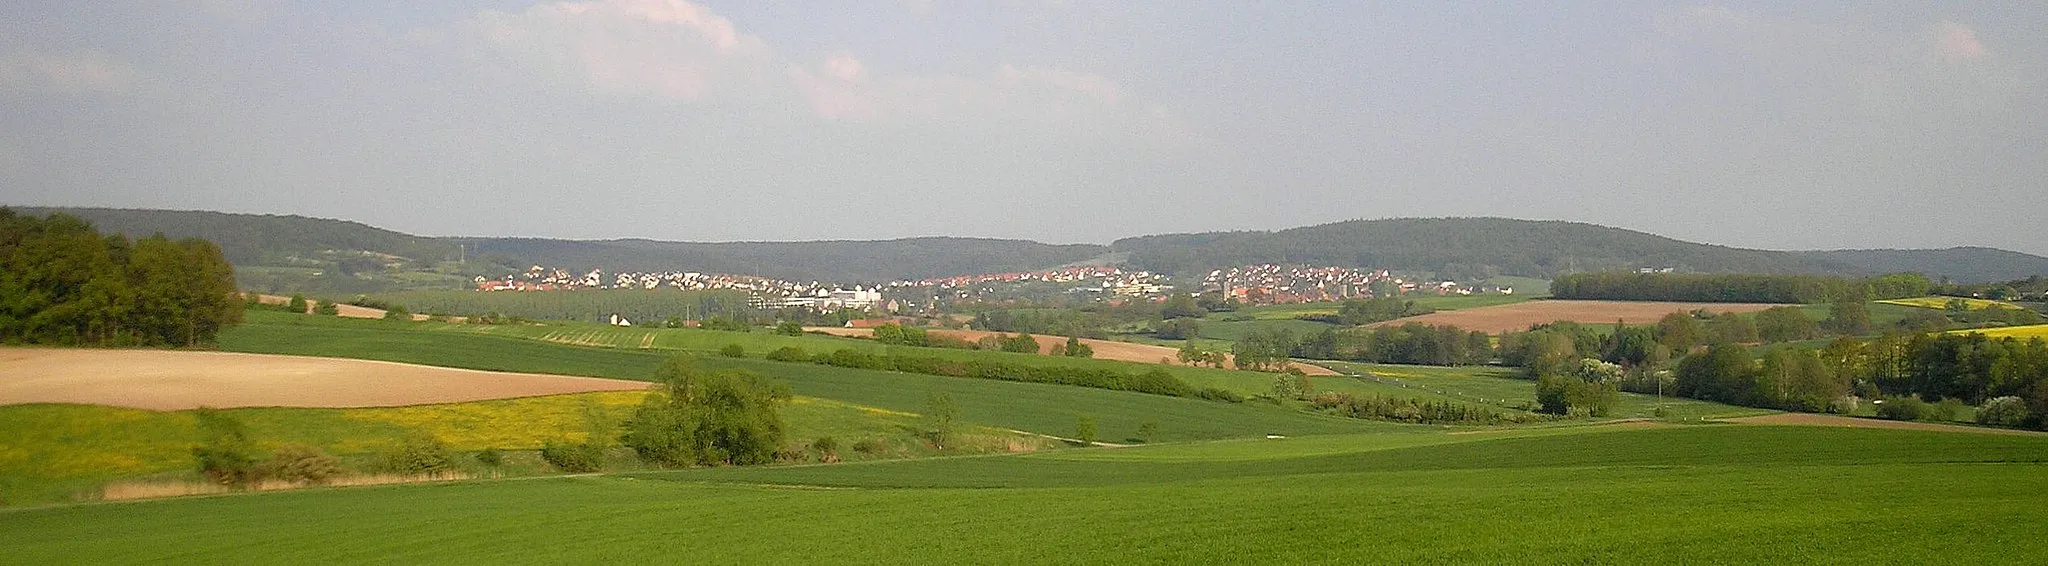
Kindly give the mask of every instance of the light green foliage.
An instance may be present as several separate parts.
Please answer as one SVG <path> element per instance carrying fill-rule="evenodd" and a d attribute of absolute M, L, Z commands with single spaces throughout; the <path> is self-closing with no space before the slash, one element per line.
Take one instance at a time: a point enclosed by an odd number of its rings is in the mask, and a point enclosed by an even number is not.
<path fill-rule="evenodd" d="M 1083 446 L 1093 445 L 1097 440 L 1097 427 L 1095 419 L 1091 416 L 1082 416 L 1077 419 L 1075 430 L 1075 440 Z"/>
<path fill-rule="evenodd" d="M 238 419 L 211 409 L 201 409 L 193 413 L 201 433 L 201 443 L 192 449 L 200 473 L 209 480 L 218 484 L 239 487 L 262 478 L 255 447 L 245 425 Z"/>
<path fill-rule="evenodd" d="M 1996 426 L 2013 427 L 2019 426 L 2025 423 L 2029 415 L 2025 402 L 2021 398 L 2014 396 L 2003 396 L 1989 399 L 1977 410 L 1976 419 L 1978 423 Z"/>
<path fill-rule="evenodd" d="M 453 470 L 454 462 L 447 446 L 441 439 L 429 433 L 420 432 L 409 435 L 397 446 L 386 451 L 380 455 L 380 465 L 384 471 L 400 474 L 415 475 L 437 475 Z"/>
<path fill-rule="evenodd" d="M 737 465 L 760 464 L 772 461 L 784 438 L 785 426 L 777 409 L 791 397 L 788 387 L 743 370 L 705 370 L 692 358 L 678 356 L 665 362 L 655 375 L 665 384 L 661 393 L 649 396 L 629 420 L 623 442 L 647 461 L 663 465 Z"/>
<path fill-rule="evenodd" d="M 1083 358 L 1093 358 L 1093 351 L 1092 347 L 1080 342 L 1078 337 L 1069 337 L 1065 344 L 1060 350 L 1060 354 L 1068 357 Z"/>
<path fill-rule="evenodd" d="M 958 425 L 960 418 L 958 406 L 945 393 L 933 392 L 928 395 L 925 409 L 921 416 L 922 434 L 935 448 L 943 449 L 948 445 Z"/>
<path fill-rule="evenodd" d="M 745 347 L 737 343 L 726 345 L 719 350 L 719 355 L 730 358 L 742 358 L 746 357 Z"/>
<path fill-rule="evenodd" d="M 782 321 L 777 324 L 775 328 L 775 333 L 779 335 L 788 336 L 803 336 L 803 328 L 801 324 L 795 321 Z"/>

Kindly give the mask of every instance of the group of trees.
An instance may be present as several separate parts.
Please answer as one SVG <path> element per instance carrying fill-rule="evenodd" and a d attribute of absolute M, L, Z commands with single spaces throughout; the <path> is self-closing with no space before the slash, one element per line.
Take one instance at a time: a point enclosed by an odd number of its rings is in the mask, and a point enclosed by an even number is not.
<path fill-rule="evenodd" d="M 1934 284 L 1919 274 L 1896 274 L 1864 279 L 1801 275 L 1639 273 L 1612 271 L 1573 273 L 1558 276 L 1550 285 L 1553 296 L 1564 299 L 1788 303 L 1819 304 L 1833 301 L 1901 298 L 1927 295 Z"/>
<path fill-rule="evenodd" d="M 1299 318 L 1306 320 L 1312 320 L 1347 326 L 1357 326 L 1396 319 L 1433 313 L 1434 309 L 1418 305 L 1415 301 L 1402 299 L 1397 297 L 1388 296 L 1368 299 L 1345 301 L 1336 313 L 1328 315 L 1306 315 Z"/>
<path fill-rule="evenodd" d="M 675 357 L 664 362 L 655 375 L 663 384 L 658 392 L 648 395 L 626 423 L 620 441 L 646 462 L 667 466 L 712 465 L 746 465 L 772 462 L 784 439 L 785 429 L 778 408 L 792 396 L 787 386 L 743 370 L 732 369 L 712 371 L 700 368 L 691 357 Z"/>
<path fill-rule="evenodd" d="M 69 345 L 122 346 L 194 346 L 212 343 L 219 331 L 241 321 L 241 305 L 237 298 L 233 270 L 216 246 L 204 240 L 172 241 L 159 235 L 132 241 L 121 235 L 103 236 L 85 221 L 59 213 L 45 218 L 17 215 L 12 210 L 0 206 L 0 342 Z"/>
<path fill-rule="evenodd" d="M 1309 398 L 1311 408 L 1332 412 L 1352 418 L 1419 424 L 1499 424 L 1505 422 L 1523 422 L 1521 414 L 1511 414 L 1484 407 L 1448 401 L 1425 401 L 1409 398 L 1384 397 L 1377 395 L 1359 396 L 1343 392 L 1328 392 Z"/>
<path fill-rule="evenodd" d="M 1962 404 L 1988 403 L 1994 399 L 2018 399 L 1999 403 L 1997 421 L 2043 426 L 2048 410 L 2048 344 L 2039 339 L 1993 338 L 1971 332 L 1967 334 L 1890 334 L 1872 339 L 1841 338 L 1822 348 L 1772 348 L 1759 355 L 1738 344 L 1718 344 L 1683 358 L 1677 365 L 1674 394 L 1735 404 L 1801 411 L 1852 411 L 1857 399 L 1914 398 L 1930 402 L 1949 400 Z"/>
<path fill-rule="evenodd" d="M 1288 357 L 1331 360 L 1430 365 L 1465 365 L 1487 363 L 1496 357 L 1491 336 L 1483 332 L 1467 331 L 1451 326 L 1434 326 L 1417 323 L 1373 328 L 1328 328 L 1299 337 L 1285 329 L 1254 331 L 1234 344 L 1232 352 L 1239 368 L 1272 371 L 1284 369 Z"/>

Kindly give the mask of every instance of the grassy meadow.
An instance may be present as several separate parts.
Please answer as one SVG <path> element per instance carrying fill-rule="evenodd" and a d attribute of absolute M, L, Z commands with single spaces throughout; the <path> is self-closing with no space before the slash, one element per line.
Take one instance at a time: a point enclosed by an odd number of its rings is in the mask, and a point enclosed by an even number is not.
<path fill-rule="evenodd" d="M 16 562 L 432 562 L 976 563 L 1007 562 L 1116 563 L 1928 563 L 2033 564 L 2048 558 L 2048 540 L 2038 536 L 2038 511 L 2048 500 L 2048 438 L 1883 430 L 1701 425 L 1638 429 L 1582 427 L 1464 435 L 1408 432 L 1188 443 L 1143 447 L 826 465 L 703 469 L 577 477 L 327 489 L 0 511 L 0 542 Z"/>

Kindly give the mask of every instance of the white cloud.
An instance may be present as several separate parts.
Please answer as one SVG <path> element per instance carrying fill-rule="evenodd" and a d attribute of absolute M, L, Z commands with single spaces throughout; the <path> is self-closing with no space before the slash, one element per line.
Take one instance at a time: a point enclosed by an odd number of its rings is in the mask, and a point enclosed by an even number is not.
<path fill-rule="evenodd" d="M 522 62 L 573 77 L 602 92 L 653 96 L 684 101 L 702 100 L 727 87 L 763 62 L 768 54 L 759 39 L 743 34 L 728 20 L 699 5 L 679 0 L 601 0 L 536 4 L 520 13 L 484 12 L 476 23 L 485 41 Z"/>
<path fill-rule="evenodd" d="M 26 51 L 0 54 L 0 90 L 14 90 L 71 93 L 117 94 L 132 91 L 141 76 L 135 69 L 95 51 L 61 54 Z"/>
<path fill-rule="evenodd" d="M 1975 31 L 1970 27 L 1951 21 L 1944 21 L 1936 26 L 1936 38 L 1935 45 L 1937 52 L 1942 58 L 1952 61 L 1984 59 L 1992 55 L 1991 51 L 1979 40 Z"/>

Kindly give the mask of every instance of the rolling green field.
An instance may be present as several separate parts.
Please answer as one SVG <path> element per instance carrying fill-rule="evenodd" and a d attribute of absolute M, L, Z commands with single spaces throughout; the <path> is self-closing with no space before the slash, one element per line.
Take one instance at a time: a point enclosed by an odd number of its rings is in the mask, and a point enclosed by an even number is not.
<path fill-rule="evenodd" d="M 1586 427 L 1465 435 L 1425 433 L 1363 434 L 832 465 L 708 469 L 601 476 L 331 489 L 0 511 L 0 540 L 11 562 L 426 562 L 959 563 L 1020 562 L 1097 563 L 1920 563 L 2033 564 L 2048 557 L 2038 512 L 2048 500 L 2048 437 L 1821 428 L 1710 425 L 1636 429 Z"/>
<path fill-rule="evenodd" d="M 1072 435 L 1081 416 L 1096 418 L 1102 439 L 1112 441 L 1133 437 L 1144 422 L 1158 423 L 1160 440 L 1212 439 L 1277 434 L 1296 435 L 1353 432 L 1391 425 L 1305 413 L 1287 408 L 1253 403 L 1237 404 L 1086 388 L 852 369 L 803 363 L 708 357 L 703 366 L 744 368 L 791 384 L 794 394 L 913 414 L 924 410 L 929 393 L 945 393 L 959 406 L 963 420 L 995 427 L 1062 436 Z M 222 334 L 221 347 L 228 351 L 369 359 L 463 368 L 646 380 L 671 352 L 585 347 L 464 332 L 443 332 L 428 324 L 304 317 L 308 324 L 290 324 L 295 315 L 285 314 L 285 324 L 267 316 Z M 1225 387 L 1248 394 L 1270 390 L 1273 374 L 1180 367 L 1170 369 L 1196 387 Z M 1046 356 L 922 348 L 919 352 L 949 352 L 1061 363 L 1085 362 L 1138 371 L 1158 366 L 1101 360 L 1071 360 Z M 759 333 L 720 333 L 736 336 L 764 336 Z"/>
<path fill-rule="evenodd" d="M 1480 402 L 1504 407 L 1526 409 L 1533 407 L 1536 381 L 1509 377 L 1514 369 L 1487 366 L 1449 367 L 1325 362 L 1326 366 L 1347 373 L 1378 377 L 1385 385 L 1433 393 L 1443 398 L 1467 402 Z M 1685 398 L 1657 396 L 1623 392 L 1613 418 L 1656 418 L 1656 408 L 1661 405 L 1666 409 L 1666 419 L 1682 421 L 1772 414 L 1780 411 L 1736 406 Z"/>
<path fill-rule="evenodd" d="M 245 424 L 263 450 L 289 444 L 308 445 L 339 456 L 363 456 L 392 447 L 413 433 L 427 433 L 445 442 L 450 450 L 466 453 L 485 449 L 536 450 L 547 440 L 582 441 L 587 435 L 586 414 L 594 411 L 613 423 L 628 416 L 644 396 L 643 392 L 605 392 L 416 406 L 342 409 L 306 408 L 244 408 L 221 411 Z M 191 449 L 200 439 L 191 411 L 163 412 L 91 405 L 31 404 L 0 406 L 0 431 L 8 431 L 10 441 L 0 452 L 0 501 L 10 505 L 66 501 L 92 492 L 108 481 L 166 474 L 194 477 Z M 870 439 L 891 446 L 889 457 L 932 455 L 911 438 L 918 416 L 908 412 L 883 410 L 815 397 L 795 397 L 781 409 L 791 444 L 800 445 L 822 436 L 832 436 L 846 445 Z M 971 428 L 960 432 L 975 439 L 956 444 L 965 452 L 972 452 L 985 437 L 1017 437 L 1004 430 Z M 868 456 L 849 452 L 844 457 L 854 459 Z"/>

